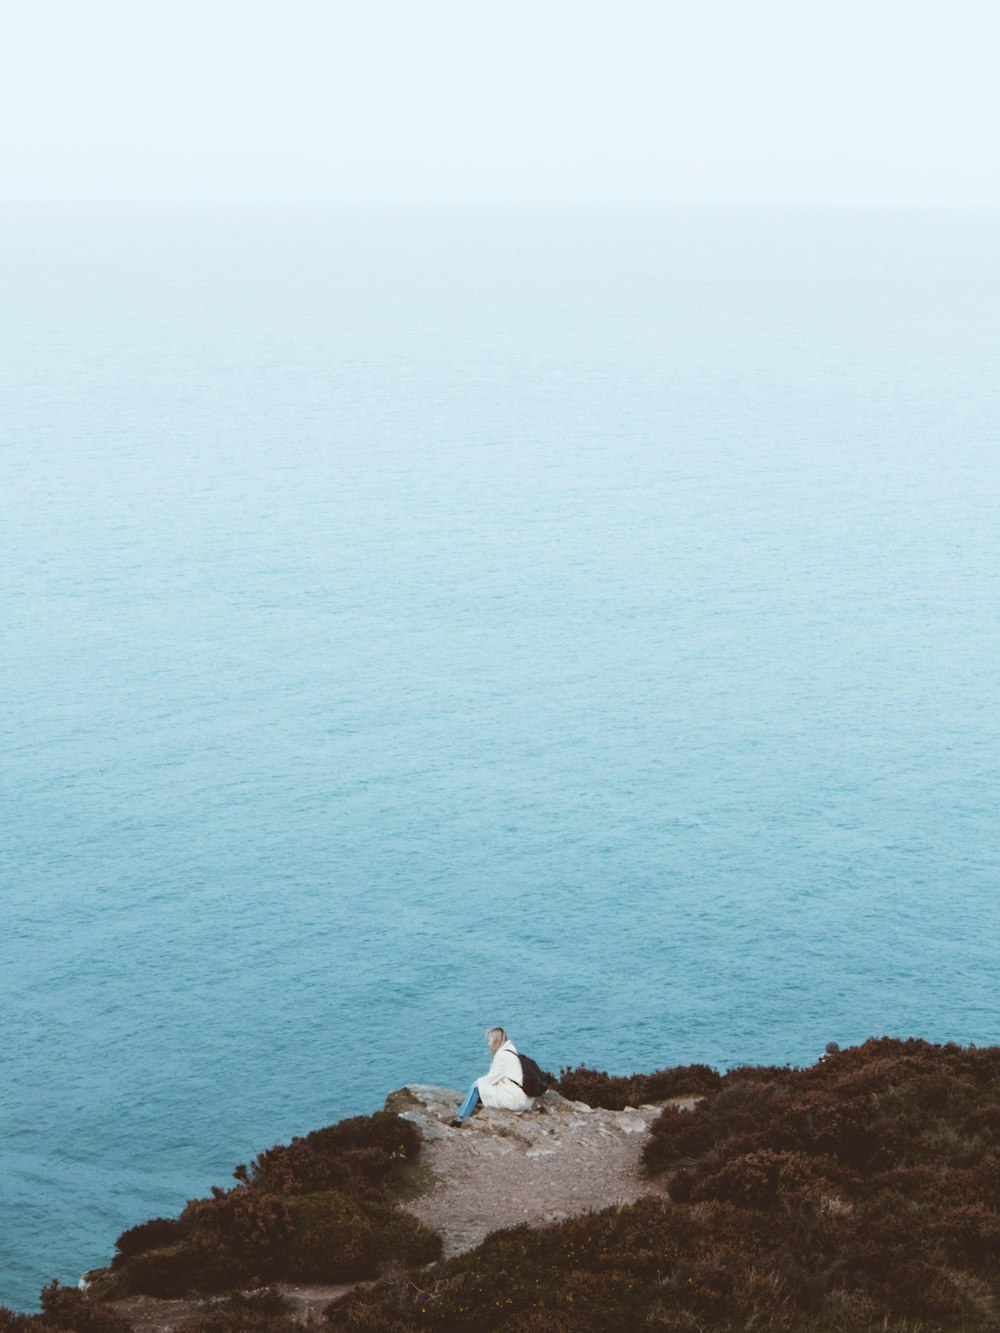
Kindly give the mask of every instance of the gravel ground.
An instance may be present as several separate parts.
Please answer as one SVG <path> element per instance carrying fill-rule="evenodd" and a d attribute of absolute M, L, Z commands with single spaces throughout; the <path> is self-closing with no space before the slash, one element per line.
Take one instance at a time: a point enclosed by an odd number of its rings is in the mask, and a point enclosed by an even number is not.
<path fill-rule="evenodd" d="M 448 1125 L 462 1099 L 458 1091 L 412 1084 L 388 1097 L 386 1107 L 419 1125 L 424 1137 L 420 1165 L 431 1174 L 426 1191 L 403 1206 L 444 1237 L 445 1258 L 472 1248 L 492 1231 L 522 1223 L 537 1225 L 612 1205 L 628 1203 L 648 1193 L 662 1194 L 662 1188 L 641 1178 L 639 1157 L 650 1125 L 660 1112 L 661 1106 L 643 1106 L 618 1112 L 591 1108 L 549 1092 L 529 1111 L 521 1114 L 482 1108 L 458 1130 Z M 672 1104 L 690 1108 L 698 1099 L 678 1099 Z"/>

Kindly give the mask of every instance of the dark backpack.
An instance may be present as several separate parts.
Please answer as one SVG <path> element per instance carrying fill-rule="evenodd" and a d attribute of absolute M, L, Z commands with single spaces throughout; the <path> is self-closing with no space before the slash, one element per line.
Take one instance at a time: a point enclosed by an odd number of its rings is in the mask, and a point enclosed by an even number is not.
<path fill-rule="evenodd" d="M 541 1096 L 546 1092 L 548 1085 L 548 1079 L 537 1063 L 529 1057 L 520 1052 L 516 1055 L 521 1064 L 522 1074 L 521 1087 L 527 1096 L 533 1098 Z"/>

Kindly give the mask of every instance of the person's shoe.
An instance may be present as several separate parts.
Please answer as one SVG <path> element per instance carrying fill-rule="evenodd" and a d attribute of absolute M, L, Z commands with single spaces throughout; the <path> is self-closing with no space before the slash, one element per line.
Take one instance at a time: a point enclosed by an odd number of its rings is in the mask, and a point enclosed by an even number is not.
<path fill-rule="evenodd" d="M 456 1117 L 449 1121 L 450 1127 L 458 1129 L 462 1127 L 464 1123 L 463 1119 Z"/>

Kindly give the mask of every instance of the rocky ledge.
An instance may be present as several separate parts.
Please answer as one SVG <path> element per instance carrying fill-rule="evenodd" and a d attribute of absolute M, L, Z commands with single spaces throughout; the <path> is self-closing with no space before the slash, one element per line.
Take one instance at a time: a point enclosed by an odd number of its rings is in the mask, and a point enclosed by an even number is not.
<path fill-rule="evenodd" d="M 388 1095 L 384 1109 L 412 1122 L 422 1131 L 421 1192 L 402 1206 L 443 1236 L 445 1258 L 473 1248 L 494 1230 L 523 1223 L 540 1226 L 593 1209 L 633 1202 L 644 1194 L 663 1194 L 663 1186 L 642 1179 L 640 1157 L 645 1137 L 665 1103 L 614 1110 L 597 1109 L 550 1091 L 531 1110 L 520 1114 L 480 1107 L 459 1130 L 449 1126 L 463 1098 L 457 1091 L 413 1083 Z M 686 1110 L 695 1107 L 699 1097 L 671 1099 L 670 1104 Z"/>

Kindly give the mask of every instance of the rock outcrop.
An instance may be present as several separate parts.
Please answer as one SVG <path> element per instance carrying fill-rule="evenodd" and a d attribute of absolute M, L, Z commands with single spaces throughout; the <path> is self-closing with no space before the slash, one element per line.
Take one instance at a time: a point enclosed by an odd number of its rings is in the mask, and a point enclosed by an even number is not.
<path fill-rule="evenodd" d="M 424 1177 L 424 1191 L 402 1206 L 443 1236 L 445 1258 L 473 1248 L 494 1230 L 523 1223 L 539 1225 L 620 1203 L 630 1203 L 645 1194 L 662 1192 L 662 1188 L 641 1178 L 640 1155 L 648 1129 L 663 1107 L 647 1105 L 616 1111 L 592 1108 L 549 1091 L 532 1110 L 521 1114 L 481 1107 L 459 1130 L 449 1126 L 463 1098 L 459 1092 L 429 1085 L 412 1084 L 390 1094 L 384 1107 L 419 1126 L 423 1139 L 420 1162 Z M 679 1098 L 670 1104 L 691 1109 L 699 1098 Z"/>

